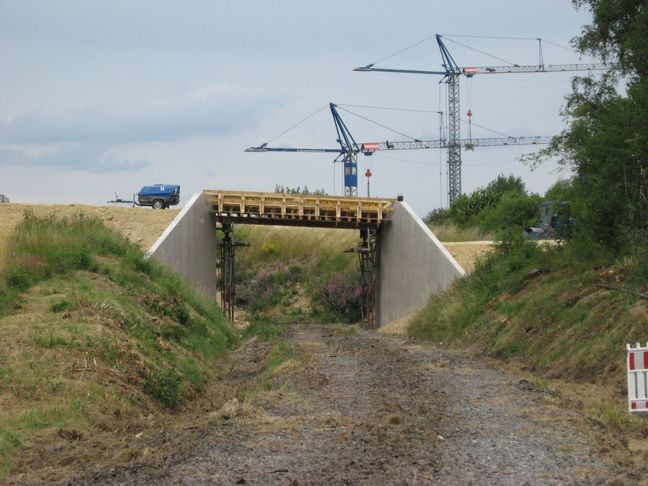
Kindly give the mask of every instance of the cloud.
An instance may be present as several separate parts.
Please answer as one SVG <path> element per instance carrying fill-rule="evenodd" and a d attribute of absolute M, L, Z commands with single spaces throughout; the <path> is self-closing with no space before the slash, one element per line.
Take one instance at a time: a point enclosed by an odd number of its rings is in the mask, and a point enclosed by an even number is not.
<path fill-rule="evenodd" d="M 25 113 L 8 120 L 0 120 L 0 144 L 38 144 L 71 143 L 120 144 L 159 141 L 173 141 L 199 136 L 222 136 L 254 126 L 266 110 L 284 101 L 263 92 L 218 84 L 180 96 L 144 100 L 131 105 L 119 104 L 87 107 L 73 111 L 48 112 L 40 111 Z"/>
<path fill-rule="evenodd" d="M 62 169 L 74 169 L 97 173 L 134 171 L 151 166 L 150 162 L 143 160 L 127 160 L 116 157 L 105 145 L 91 144 L 64 144 L 50 149 L 44 152 L 36 153 L 27 149 L 6 148 L 0 147 L 0 165 L 43 167 L 54 167 Z"/>

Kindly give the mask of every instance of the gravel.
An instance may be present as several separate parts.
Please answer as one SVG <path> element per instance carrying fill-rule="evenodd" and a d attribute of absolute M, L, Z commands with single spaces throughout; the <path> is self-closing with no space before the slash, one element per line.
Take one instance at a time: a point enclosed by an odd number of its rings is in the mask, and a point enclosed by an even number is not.
<path fill-rule="evenodd" d="M 557 399 L 541 387 L 498 370 L 456 351 L 413 343 L 402 338 L 366 332 L 340 326 L 296 325 L 284 336 L 301 359 L 287 362 L 269 378 L 270 386 L 261 386 L 242 403 L 229 402 L 226 414 L 215 409 L 213 420 L 207 425 L 160 433 L 142 442 L 142 447 L 171 446 L 168 452 L 151 460 L 100 470 L 70 479 L 67 484 L 159 484 L 178 485 L 213 484 L 294 485 L 315 484 L 480 484 L 605 484 L 621 472 L 602 452 L 595 433 L 589 430 L 586 421 L 576 413 L 560 407 Z"/>

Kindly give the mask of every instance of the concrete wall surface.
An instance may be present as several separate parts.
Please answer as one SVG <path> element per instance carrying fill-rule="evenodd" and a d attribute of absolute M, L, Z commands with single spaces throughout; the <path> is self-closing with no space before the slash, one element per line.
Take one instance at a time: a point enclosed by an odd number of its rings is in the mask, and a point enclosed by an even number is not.
<path fill-rule="evenodd" d="M 148 256 L 162 263 L 180 275 L 190 287 L 209 298 L 215 299 L 216 294 L 216 281 L 217 245 L 215 224 L 211 218 L 209 210 L 208 199 L 204 194 L 198 193 L 193 196 L 147 253 Z"/>
<path fill-rule="evenodd" d="M 431 295 L 444 291 L 456 279 L 465 275 L 465 271 L 456 261 L 425 224 L 405 202 L 397 202 L 391 217 L 381 228 L 378 241 L 378 256 L 379 276 L 377 284 L 376 309 L 377 326 L 382 326 L 423 308 Z"/>

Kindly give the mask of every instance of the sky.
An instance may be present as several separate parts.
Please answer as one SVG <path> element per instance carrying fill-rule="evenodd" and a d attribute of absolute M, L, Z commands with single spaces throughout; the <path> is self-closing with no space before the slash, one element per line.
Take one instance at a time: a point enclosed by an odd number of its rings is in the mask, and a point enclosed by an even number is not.
<path fill-rule="evenodd" d="M 569 0 L 408 0 L 401 2 L 382 0 L 230 0 L 115 0 L 108 2 L 96 0 L 0 0 L 0 192 L 16 203 L 104 204 L 116 196 L 127 199 L 142 186 L 156 183 L 181 184 L 182 202 L 203 189 L 273 191 L 276 185 L 322 189 L 331 194 L 343 192 L 341 169 L 330 154 L 246 153 L 243 149 L 269 141 L 272 147 L 336 147 L 336 134 L 327 103 L 336 102 L 353 136 L 360 142 L 395 140 L 439 138 L 439 111 L 445 112 L 445 87 L 437 76 L 353 72 L 352 68 L 379 61 L 375 67 L 440 70 L 441 59 L 434 35 L 442 34 L 458 66 L 538 63 L 538 37 L 543 39 L 544 64 L 591 62 L 566 47 L 590 19 L 589 11 L 576 11 Z M 461 79 L 461 114 L 472 111 L 471 137 L 554 135 L 566 126 L 560 111 L 570 90 L 572 73 L 487 75 Z M 419 215 L 447 204 L 447 154 L 443 150 L 394 151 L 358 159 L 360 175 L 371 168 L 371 196 L 391 197 L 401 193 Z M 542 193 L 556 180 L 570 176 L 551 161 L 531 172 L 518 158 L 534 149 L 527 147 L 491 147 L 463 153 L 462 191 L 468 193 L 501 174 L 521 176 L 530 191 Z M 359 181 L 359 195 L 366 195 L 366 178 Z M 468 124 L 462 121 L 462 137 L 468 137 Z"/>

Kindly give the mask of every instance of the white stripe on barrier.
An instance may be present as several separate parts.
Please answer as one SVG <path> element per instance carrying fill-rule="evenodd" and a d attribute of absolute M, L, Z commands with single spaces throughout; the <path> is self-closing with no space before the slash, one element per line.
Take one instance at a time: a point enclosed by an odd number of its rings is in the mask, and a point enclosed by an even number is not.
<path fill-rule="evenodd" d="M 627 344 L 627 367 L 629 412 L 648 412 L 648 342 L 644 348 L 638 343 L 634 346 Z"/>

